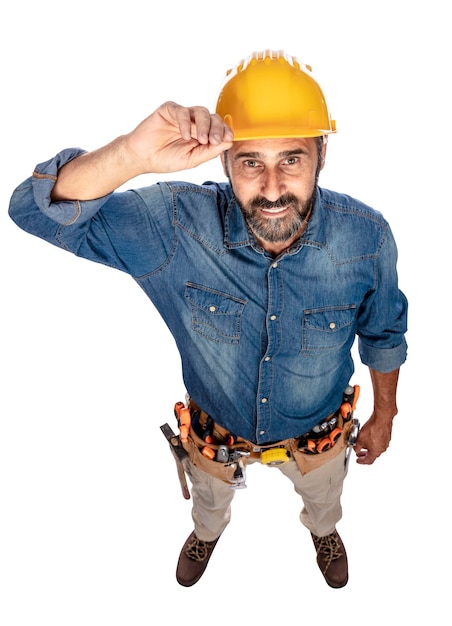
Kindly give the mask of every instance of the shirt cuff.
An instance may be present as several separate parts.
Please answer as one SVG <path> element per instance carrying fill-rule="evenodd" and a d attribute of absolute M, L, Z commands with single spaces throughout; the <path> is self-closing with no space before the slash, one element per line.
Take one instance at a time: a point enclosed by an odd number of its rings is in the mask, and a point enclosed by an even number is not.
<path fill-rule="evenodd" d="M 35 200 L 41 211 L 48 217 L 59 224 L 67 226 L 72 224 L 78 221 L 83 222 L 89 220 L 103 205 L 110 194 L 102 198 L 82 202 L 77 200 L 52 202 L 51 197 L 52 190 L 56 182 L 58 172 L 62 166 L 85 152 L 85 151 L 79 148 L 69 148 L 60 152 L 53 158 L 37 165 L 33 173 L 32 182 L 33 192 Z"/>
<path fill-rule="evenodd" d="M 391 348 L 378 348 L 365 344 L 359 337 L 358 344 L 359 354 L 362 362 L 370 368 L 383 373 L 388 373 L 397 369 L 404 363 L 407 357 L 407 344 L 405 339 L 402 340 L 402 343 L 395 347 Z"/>

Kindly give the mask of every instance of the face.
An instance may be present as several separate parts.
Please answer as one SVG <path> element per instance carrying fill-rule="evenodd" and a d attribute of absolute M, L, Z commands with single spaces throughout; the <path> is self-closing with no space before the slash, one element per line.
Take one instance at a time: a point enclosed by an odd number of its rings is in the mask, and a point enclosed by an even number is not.
<path fill-rule="evenodd" d="M 272 139 L 235 142 L 231 148 L 222 156 L 224 169 L 231 183 L 236 199 L 249 226 L 263 247 L 269 249 L 276 244 L 280 247 L 287 247 L 299 236 L 305 225 L 304 221 L 310 211 L 319 173 L 323 165 L 326 145 L 322 146 L 321 153 L 319 158 L 318 142 L 313 138 L 293 138 L 289 139 Z"/>

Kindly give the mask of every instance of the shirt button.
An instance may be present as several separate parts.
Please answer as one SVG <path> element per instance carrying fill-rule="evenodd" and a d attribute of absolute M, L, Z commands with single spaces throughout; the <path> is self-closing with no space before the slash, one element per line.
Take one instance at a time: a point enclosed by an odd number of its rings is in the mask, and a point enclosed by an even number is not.
<path fill-rule="evenodd" d="M 261 403 L 265 403 L 269 400 L 266 398 L 262 398 L 261 401 Z"/>
<path fill-rule="evenodd" d="M 329 327 L 330 329 L 334 329 L 336 326 L 337 325 L 333 322 L 330 322 Z"/>
<path fill-rule="evenodd" d="M 271 357 L 270 356 L 266 356 L 264 360 L 266 361 L 270 361 L 271 359 Z"/>
<path fill-rule="evenodd" d="M 278 262 L 275 262 L 272 264 L 272 268 L 277 268 L 278 266 Z"/>
<path fill-rule="evenodd" d="M 260 435 L 264 435 L 265 433 L 264 429 L 263 431 L 262 429 L 259 433 Z"/>
<path fill-rule="evenodd" d="M 274 319 L 275 321 L 277 316 L 276 315 L 271 315 L 270 318 L 270 320 L 274 321 Z"/>
<path fill-rule="evenodd" d="M 209 308 L 210 313 L 211 312 L 215 312 L 216 311 L 216 307 L 213 305 L 212 304 Z"/>

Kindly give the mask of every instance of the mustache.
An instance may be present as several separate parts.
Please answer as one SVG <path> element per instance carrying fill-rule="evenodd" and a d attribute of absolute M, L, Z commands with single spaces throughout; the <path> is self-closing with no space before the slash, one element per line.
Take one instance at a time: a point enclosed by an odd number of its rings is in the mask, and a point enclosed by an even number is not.
<path fill-rule="evenodd" d="M 257 197 L 250 201 L 250 205 L 252 208 L 269 209 L 282 208 L 294 204 L 296 205 L 298 202 L 297 197 L 292 194 L 287 193 L 281 196 L 275 201 L 271 201 L 264 197 Z"/>

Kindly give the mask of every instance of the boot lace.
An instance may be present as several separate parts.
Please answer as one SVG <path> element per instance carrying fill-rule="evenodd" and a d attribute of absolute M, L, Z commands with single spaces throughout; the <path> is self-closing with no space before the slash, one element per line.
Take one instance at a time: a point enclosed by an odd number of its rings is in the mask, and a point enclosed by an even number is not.
<path fill-rule="evenodd" d="M 191 559 L 195 561 L 201 562 L 205 560 L 210 552 L 211 546 L 213 542 L 209 542 L 202 540 L 200 540 L 195 535 L 188 545 L 185 551 L 186 556 Z"/>
<path fill-rule="evenodd" d="M 322 537 L 317 537 L 313 535 L 313 538 L 318 557 L 320 557 L 325 564 L 325 571 L 333 561 L 339 559 L 343 555 L 337 532 L 333 532 L 332 534 Z"/>

